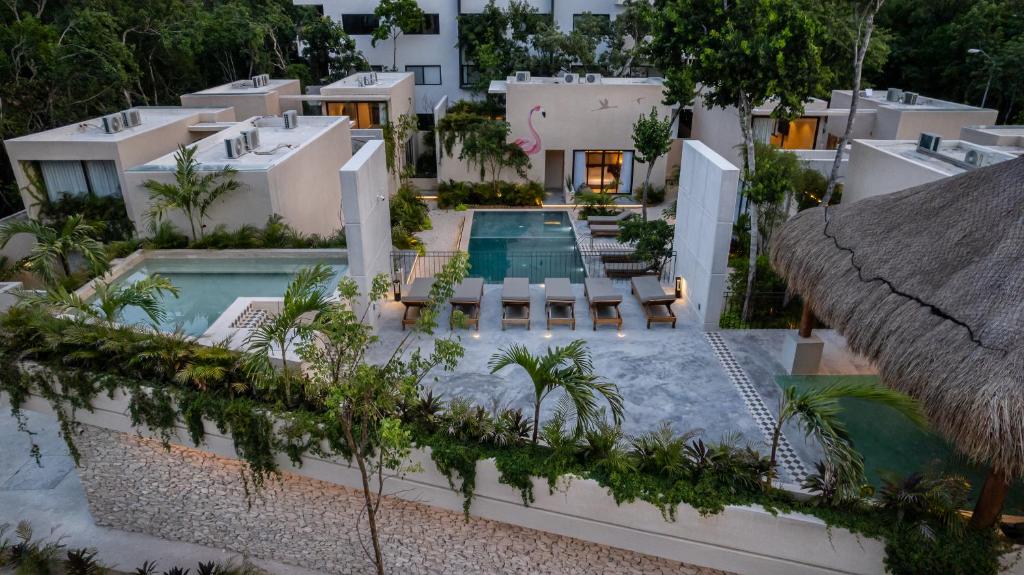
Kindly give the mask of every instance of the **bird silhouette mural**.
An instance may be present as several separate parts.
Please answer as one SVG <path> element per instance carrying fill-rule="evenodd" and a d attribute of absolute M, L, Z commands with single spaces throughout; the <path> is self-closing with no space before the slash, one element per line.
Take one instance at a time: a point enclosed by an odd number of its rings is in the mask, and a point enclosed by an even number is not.
<path fill-rule="evenodd" d="M 527 155 L 536 155 L 541 149 L 541 138 L 533 124 L 533 119 L 534 113 L 539 112 L 542 118 L 546 116 L 546 112 L 539 104 L 530 109 L 528 120 L 528 125 L 532 139 L 518 138 L 514 141 L 515 145 L 520 147 Z"/>

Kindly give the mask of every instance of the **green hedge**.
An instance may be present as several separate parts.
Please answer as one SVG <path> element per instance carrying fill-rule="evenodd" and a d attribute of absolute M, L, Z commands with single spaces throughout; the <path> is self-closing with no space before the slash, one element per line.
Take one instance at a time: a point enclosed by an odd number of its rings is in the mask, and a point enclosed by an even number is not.
<path fill-rule="evenodd" d="M 519 183 L 499 182 L 497 192 L 490 183 L 460 182 L 449 180 L 438 184 L 438 207 L 444 209 L 451 209 L 461 205 L 526 207 L 536 207 L 542 205 L 544 196 L 544 187 L 538 182 Z"/>

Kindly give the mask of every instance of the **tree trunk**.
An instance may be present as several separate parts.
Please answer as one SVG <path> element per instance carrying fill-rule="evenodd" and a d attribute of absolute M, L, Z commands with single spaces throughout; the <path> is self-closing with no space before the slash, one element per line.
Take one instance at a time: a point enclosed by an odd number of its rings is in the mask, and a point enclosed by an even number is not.
<path fill-rule="evenodd" d="M 869 45 L 874 26 L 874 17 L 884 4 L 884 0 L 878 0 L 865 8 L 863 29 L 858 32 L 854 61 L 854 71 L 850 109 L 844 133 L 839 142 L 835 157 L 822 201 L 822 205 L 828 206 L 837 183 L 846 145 L 849 143 L 853 129 L 858 106 L 863 64 Z"/>
<path fill-rule="evenodd" d="M 1009 488 L 1005 473 L 995 468 L 991 468 L 986 478 L 970 521 L 970 527 L 977 529 L 988 529 L 993 527 L 999 519 Z"/>
<path fill-rule="evenodd" d="M 799 334 L 801 338 L 807 338 L 811 336 L 814 325 L 815 318 L 808 301 L 805 298 L 802 305 L 802 312 L 799 329 Z"/>
<path fill-rule="evenodd" d="M 782 421 L 778 421 L 772 435 L 772 439 L 769 463 L 769 468 L 765 483 L 765 489 L 771 487 L 772 475 L 775 471 L 777 463 L 777 452 L 781 434 Z"/>
<path fill-rule="evenodd" d="M 649 183 L 653 167 L 653 161 L 648 164 L 648 166 L 643 189 L 641 201 L 642 205 L 642 217 L 644 222 L 648 221 L 647 214 L 647 202 L 648 192 L 650 184 Z"/>
<path fill-rule="evenodd" d="M 60 255 L 59 258 L 63 273 L 65 278 L 70 278 L 71 274 L 70 263 L 67 255 Z"/>
<path fill-rule="evenodd" d="M 378 575 L 384 575 L 384 568 L 376 522 L 376 509 L 373 504 L 369 479 L 362 451 L 355 441 L 351 431 L 351 423 L 342 425 L 349 446 L 356 460 L 360 473 L 363 488 L 364 500 L 367 509 L 368 523 L 370 528 L 372 545 L 373 545 L 375 570 Z"/>
<path fill-rule="evenodd" d="M 758 224 L 758 206 L 751 197 L 747 194 L 747 209 L 750 216 L 750 247 L 746 288 L 741 318 L 742 322 L 749 322 L 752 313 L 751 304 L 757 269 L 759 235 Z M 742 94 L 738 103 L 739 117 L 745 151 L 744 188 L 745 193 L 750 188 L 751 180 L 756 169 L 756 163 L 752 127 L 752 111 L 751 104 L 747 99 L 746 95 Z"/>
<path fill-rule="evenodd" d="M 535 403 L 534 425 L 532 441 L 533 444 L 536 445 L 538 441 L 540 422 L 540 413 L 541 403 L 539 399 Z"/>

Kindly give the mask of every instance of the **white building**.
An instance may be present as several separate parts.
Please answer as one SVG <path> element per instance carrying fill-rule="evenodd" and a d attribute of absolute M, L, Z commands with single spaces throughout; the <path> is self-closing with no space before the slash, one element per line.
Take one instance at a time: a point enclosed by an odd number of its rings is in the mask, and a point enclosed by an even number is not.
<path fill-rule="evenodd" d="M 276 116 L 287 110 L 294 110 L 301 114 L 302 110 L 301 102 L 296 99 L 301 94 L 299 79 L 272 79 L 266 77 L 261 80 L 251 79 L 232 82 L 193 93 L 181 95 L 180 99 L 182 107 L 233 107 L 237 118 L 247 118 L 255 116 Z"/>
<path fill-rule="evenodd" d="M 248 225 L 263 227 L 271 215 L 280 215 L 286 223 L 304 234 L 331 235 L 342 227 L 341 194 L 338 181 L 339 170 L 352 156 L 350 124 L 346 117 L 300 116 L 295 127 L 285 128 L 282 118 L 248 119 L 197 143 L 196 158 L 200 175 L 231 168 L 236 171 L 234 178 L 242 186 L 215 203 L 208 214 L 211 225 L 224 224 L 229 230 Z M 176 159 L 173 152 L 134 167 L 126 172 L 125 197 L 129 215 L 140 231 L 145 231 L 152 200 L 144 185 L 147 180 L 174 182 Z M 247 151 L 243 146 L 235 157 L 229 156 L 227 144 L 254 127 L 258 132 L 258 145 Z M 181 230 L 188 230 L 190 225 L 182 214 L 173 211 L 166 216 Z"/>
<path fill-rule="evenodd" d="M 967 171 L 1024 156 L 1024 126 L 971 126 L 962 129 L 958 140 L 941 140 L 923 148 L 920 140 L 855 140 L 852 146 L 849 169 L 842 199 L 844 204 L 875 196 L 886 194 L 956 175 Z"/>
<path fill-rule="evenodd" d="M 397 71 L 414 73 L 416 82 L 415 111 L 420 114 L 430 114 L 435 103 L 444 95 L 452 102 L 472 96 L 465 88 L 471 81 L 474 68 L 471 62 L 464 62 L 458 47 L 458 28 L 457 19 L 460 14 L 480 14 L 487 5 L 487 0 L 418 0 L 419 7 L 426 13 L 422 33 L 399 36 L 396 65 Z M 393 61 L 393 44 L 390 40 L 380 41 L 375 48 L 370 40 L 377 21 L 374 12 L 379 0 L 293 0 L 294 4 L 321 6 L 324 14 L 340 22 L 375 70 L 391 69 Z M 540 14 L 552 15 L 554 23 L 564 32 L 572 31 L 574 16 L 584 12 L 615 18 L 622 10 L 619 0 L 528 0 L 529 4 L 537 9 Z M 508 0 L 498 0 L 497 4 L 503 7 L 508 4 Z"/>

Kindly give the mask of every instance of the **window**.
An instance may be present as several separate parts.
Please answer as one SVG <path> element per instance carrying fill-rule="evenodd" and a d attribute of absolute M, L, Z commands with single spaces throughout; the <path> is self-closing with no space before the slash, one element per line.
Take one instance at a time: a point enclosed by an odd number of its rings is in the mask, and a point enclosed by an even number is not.
<path fill-rule="evenodd" d="M 779 121 L 771 137 L 770 142 L 777 147 L 784 149 L 815 149 L 819 118 L 813 117 L 804 117 L 789 122 Z"/>
<path fill-rule="evenodd" d="M 595 192 L 610 193 L 630 193 L 632 189 L 633 151 L 625 150 L 586 150 L 574 152 L 574 160 L 573 177 L 574 187 L 586 186 Z"/>
<path fill-rule="evenodd" d="M 417 124 L 417 129 L 421 131 L 428 131 L 434 128 L 434 115 L 431 113 L 418 113 L 417 116 L 418 126 Z"/>
<path fill-rule="evenodd" d="M 606 34 L 610 33 L 611 27 L 609 14 L 596 14 L 588 12 L 577 14 L 573 14 L 573 30 L 583 31 L 599 34 Z"/>
<path fill-rule="evenodd" d="M 682 138 L 692 138 L 693 122 L 693 109 L 685 109 L 680 112 L 678 119 L 678 126 L 677 137 Z"/>
<path fill-rule="evenodd" d="M 355 129 L 378 129 L 388 122 L 386 103 L 380 102 L 325 102 L 325 115 L 332 116 L 348 116 L 353 123 Z"/>
<path fill-rule="evenodd" d="M 416 29 L 408 31 L 407 34 L 414 35 L 436 35 L 440 33 L 439 26 L 439 14 L 433 13 L 425 13 L 423 19 L 421 26 Z"/>
<path fill-rule="evenodd" d="M 441 67 L 438 65 L 407 65 L 405 68 L 406 72 L 413 72 L 416 85 L 441 85 Z"/>
<path fill-rule="evenodd" d="M 368 35 L 373 33 L 379 25 L 379 18 L 374 14 L 342 14 L 342 27 L 349 35 Z"/>
<path fill-rule="evenodd" d="M 120 183 L 115 163 L 111 161 L 38 161 L 38 168 L 43 180 L 49 198 L 55 202 L 64 194 L 75 196 L 90 194 L 100 197 L 121 195 Z"/>

